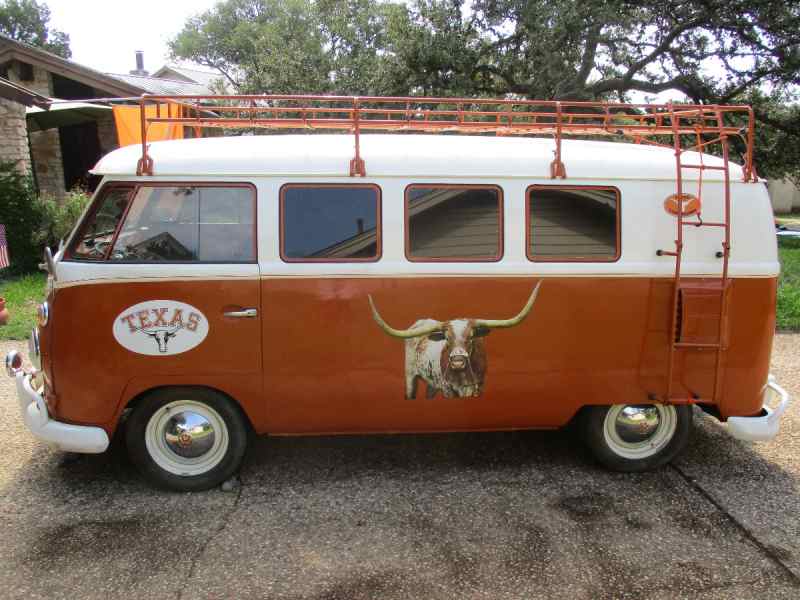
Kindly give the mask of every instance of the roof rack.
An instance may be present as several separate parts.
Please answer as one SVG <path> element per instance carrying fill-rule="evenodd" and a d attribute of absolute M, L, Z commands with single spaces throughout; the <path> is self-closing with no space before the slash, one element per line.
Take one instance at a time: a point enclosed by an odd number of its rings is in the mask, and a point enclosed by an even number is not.
<path fill-rule="evenodd" d="M 365 131 L 376 131 L 551 136 L 554 141 L 554 159 L 550 166 L 550 178 L 566 178 L 566 167 L 562 159 L 562 138 L 603 136 L 673 149 L 677 155 L 687 151 L 708 152 L 730 138 L 739 138 L 744 181 L 757 181 L 753 160 L 754 116 L 750 106 L 675 104 L 632 104 L 597 102 L 571 102 L 507 99 L 298 95 L 143 95 L 139 100 L 141 112 L 142 155 L 137 168 L 138 175 L 153 175 L 153 159 L 148 155 L 147 128 L 152 123 L 171 123 L 197 128 L 247 128 L 348 131 L 354 135 L 354 156 L 349 165 L 350 176 L 366 176 L 366 167 L 360 152 L 360 134 Z M 147 115 L 144 107 L 156 103 L 155 116 Z M 173 103 L 184 109 L 172 111 Z"/>

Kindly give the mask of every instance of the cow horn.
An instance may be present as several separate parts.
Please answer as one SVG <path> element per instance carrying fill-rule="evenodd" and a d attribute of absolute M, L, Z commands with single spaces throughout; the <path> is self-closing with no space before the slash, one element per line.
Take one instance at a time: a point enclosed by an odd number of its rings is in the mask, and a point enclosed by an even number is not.
<path fill-rule="evenodd" d="M 374 320 L 388 335 L 404 339 L 418 337 L 442 330 L 441 324 L 402 330 L 395 329 L 389 326 L 381 317 L 376 308 L 371 295 L 368 295 L 368 298 Z"/>
<path fill-rule="evenodd" d="M 509 319 L 498 320 L 476 319 L 474 323 L 490 328 L 506 328 L 515 326 L 525 319 L 531 310 L 538 294 L 541 283 L 540 281 L 533 290 L 526 304 L 517 315 Z"/>

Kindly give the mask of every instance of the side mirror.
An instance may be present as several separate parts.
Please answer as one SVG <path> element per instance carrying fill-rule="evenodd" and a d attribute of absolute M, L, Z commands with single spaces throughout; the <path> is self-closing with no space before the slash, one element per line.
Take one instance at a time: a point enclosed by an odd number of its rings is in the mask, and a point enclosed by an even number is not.
<path fill-rule="evenodd" d="M 44 250 L 44 262 L 39 267 L 45 270 L 52 276 L 55 281 L 56 277 L 56 271 L 54 258 L 50 248 L 46 246 Z"/>

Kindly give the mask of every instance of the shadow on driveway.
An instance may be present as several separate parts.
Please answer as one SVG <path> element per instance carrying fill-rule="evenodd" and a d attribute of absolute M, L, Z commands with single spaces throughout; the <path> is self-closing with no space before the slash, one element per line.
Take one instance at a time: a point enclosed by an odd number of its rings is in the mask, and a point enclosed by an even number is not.
<path fill-rule="evenodd" d="M 117 441 L 106 455 L 65 458 L 38 444 L 0 492 L 4 537 L 0 552 L 0 587 L 8 598 L 94 597 L 335 599 L 398 598 L 796 598 L 800 593 L 793 567 L 793 549 L 760 541 L 760 529 L 729 508 L 718 490 L 775 487 L 792 502 L 800 503 L 793 477 L 745 445 L 730 439 L 714 424 L 699 416 L 693 443 L 684 459 L 658 472 L 636 475 L 611 473 L 596 467 L 571 432 L 533 432 L 258 439 L 253 445 L 236 491 L 176 494 L 152 490 L 135 472 Z"/>

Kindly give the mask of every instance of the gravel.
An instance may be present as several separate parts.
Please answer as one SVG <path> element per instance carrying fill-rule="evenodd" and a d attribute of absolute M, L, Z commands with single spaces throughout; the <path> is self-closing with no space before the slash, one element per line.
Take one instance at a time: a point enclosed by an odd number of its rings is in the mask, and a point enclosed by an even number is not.
<path fill-rule="evenodd" d="M 59 454 L 31 438 L 21 423 L 10 379 L 0 376 L 0 519 L 3 535 L 0 545 L 0 595 L 4 598 L 272 598 L 276 599 L 513 598 L 800 598 L 800 474 L 800 413 L 794 405 L 783 419 L 780 436 L 772 442 L 754 445 L 732 440 L 715 420 L 698 414 L 692 445 L 676 463 L 656 473 L 623 476 L 598 469 L 570 432 L 541 432 L 258 439 L 239 477 L 217 490 L 196 494 L 171 494 L 150 489 L 140 478 L 117 441 L 105 455 L 85 456 Z M 778 335 L 774 344 L 773 371 L 794 397 L 800 397 L 800 335 Z M 1 354 L 22 344 L 0 343 Z"/>

